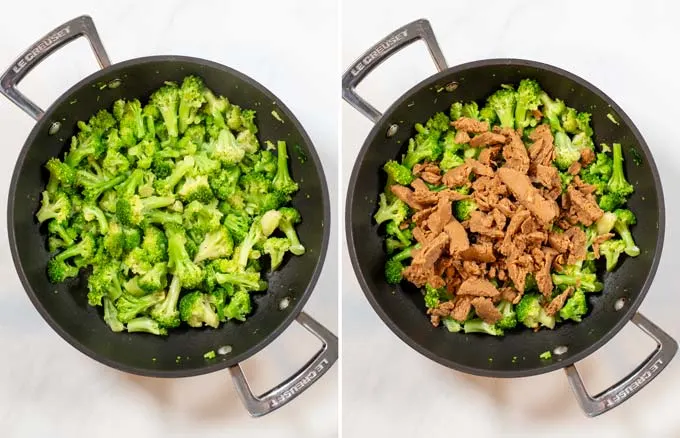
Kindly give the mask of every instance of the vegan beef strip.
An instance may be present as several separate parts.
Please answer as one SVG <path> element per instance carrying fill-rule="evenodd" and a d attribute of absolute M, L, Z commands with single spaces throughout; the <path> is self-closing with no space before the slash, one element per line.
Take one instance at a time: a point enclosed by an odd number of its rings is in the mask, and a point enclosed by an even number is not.
<path fill-rule="evenodd" d="M 486 263 L 490 263 L 496 261 L 496 258 L 493 251 L 493 244 L 486 242 L 471 245 L 468 249 L 465 250 L 460 253 L 460 257 L 464 260 Z"/>
<path fill-rule="evenodd" d="M 471 302 L 475 309 L 476 314 L 483 320 L 489 324 L 494 324 L 501 319 L 502 315 L 498 309 L 494 305 L 491 299 L 482 297 L 475 297 Z"/>
<path fill-rule="evenodd" d="M 470 118 L 462 117 L 450 123 L 454 128 L 459 131 L 463 131 L 467 133 L 473 133 L 477 134 L 489 131 L 489 123 L 485 121 L 484 122 L 480 121 Z"/>
<path fill-rule="evenodd" d="M 499 295 L 500 293 L 496 287 L 492 283 L 487 280 L 479 278 L 467 278 L 460 286 L 457 293 L 459 295 L 469 295 L 481 297 L 494 297 Z"/>
<path fill-rule="evenodd" d="M 561 293 L 551 300 L 547 307 L 545 308 L 546 314 L 550 316 L 554 315 L 561 310 L 567 300 L 572 294 L 574 291 L 574 287 L 569 287 Z"/>
<path fill-rule="evenodd" d="M 485 132 L 475 135 L 469 142 L 469 146 L 474 147 L 481 147 L 498 144 L 503 144 L 506 142 L 506 138 L 504 135 L 491 132 Z"/>
<path fill-rule="evenodd" d="M 501 181 L 505 184 L 516 199 L 545 225 L 553 221 L 559 213 L 559 209 L 557 205 L 554 201 L 544 198 L 538 190 L 531 183 L 528 176 L 513 169 L 503 167 L 498 170 Z"/>
<path fill-rule="evenodd" d="M 592 163 L 597 159 L 593 150 L 588 148 L 583 148 L 580 152 L 580 161 L 583 167 L 586 167 Z"/>
<path fill-rule="evenodd" d="M 466 144 L 470 141 L 470 137 L 468 133 L 467 132 L 462 130 L 458 130 L 455 135 L 454 138 L 454 142 L 458 144 Z"/>
<path fill-rule="evenodd" d="M 551 275 L 552 263 L 558 253 L 555 249 L 548 247 L 544 247 L 543 250 L 544 255 L 541 268 L 536 272 L 535 277 L 539 290 L 545 297 L 550 297 L 553 290 L 553 284 Z"/>
<path fill-rule="evenodd" d="M 601 217 L 604 213 L 595 200 L 593 195 L 591 194 L 586 195 L 572 186 L 568 186 L 567 193 L 570 205 L 579 221 L 586 226 L 590 226 Z"/>
<path fill-rule="evenodd" d="M 455 320 L 462 322 L 466 320 L 471 310 L 472 304 L 473 296 L 458 296 L 455 301 L 455 306 L 453 311 L 450 316 Z"/>
<path fill-rule="evenodd" d="M 447 187 L 452 188 L 457 188 L 469 184 L 470 180 L 470 175 L 472 171 L 471 165 L 466 164 L 462 165 L 454 168 L 447 171 L 444 175 L 442 181 Z"/>
<path fill-rule="evenodd" d="M 450 239 L 449 244 L 449 255 L 455 255 L 466 250 L 470 247 L 469 239 L 466 231 L 462 225 L 454 218 L 444 227 L 444 231 L 448 234 Z"/>
<path fill-rule="evenodd" d="M 437 235 L 441 233 L 446 225 L 453 219 L 452 212 L 452 205 L 451 200 L 446 197 L 441 197 L 438 202 L 437 207 L 433 213 L 428 217 L 427 222 L 428 227 L 433 234 Z"/>
<path fill-rule="evenodd" d="M 407 204 L 407 205 L 415 210 L 423 210 L 426 206 L 416 201 L 414 197 L 414 192 L 407 187 L 399 185 L 393 185 L 389 188 L 395 196 Z"/>
<path fill-rule="evenodd" d="M 494 164 L 501 149 L 500 146 L 490 146 L 481 150 L 478 159 L 479 162 L 486 165 L 490 165 Z"/>
<path fill-rule="evenodd" d="M 527 173 L 530 166 L 530 161 L 527 150 L 518 133 L 511 129 L 505 129 L 501 130 L 501 134 L 505 135 L 510 140 L 503 148 L 502 154 L 505 160 L 504 166 L 518 171 L 522 173 Z"/>

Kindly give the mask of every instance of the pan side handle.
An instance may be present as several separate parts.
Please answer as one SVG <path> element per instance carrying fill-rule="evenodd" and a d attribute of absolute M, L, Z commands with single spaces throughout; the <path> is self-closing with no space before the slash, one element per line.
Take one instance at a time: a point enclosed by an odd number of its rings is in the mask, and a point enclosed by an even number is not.
<path fill-rule="evenodd" d="M 589 394 L 575 366 L 571 365 L 565 368 L 568 380 L 584 413 L 590 417 L 595 417 L 612 409 L 629 399 L 660 374 L 676 354 L 678 347 L 677 342 L 659 327 L 639 313 L 635 313 L 631 321 L 656 341 L 657 346 L 653 353 L 649 355 L 643 363 L 623 379 L 595 396 Z"/>
<path fill-rule="evenodd" d="M 22 54 L 0 77 L 0 92 L 34 119 L 39 120 L 44 114 L 43 110 L 18 90 L 17 86 L 28 73 L 56 50 L 81 36 L 87 38 L 101 68 L 106 68 L 111 64 L 91 17 L 85 15 L 76 18 L 56 28 L 37 41 Z"/>
<path fill-rule="evenodd" d="M 259 396 L 254 395 L 239 364 L 232 366 L 229 370 L 238 394 L 252 417 L 260 417 L 270 413 L 291 401 L 307 389 L 329 370 L 339 357 L 338 338 L 325 327 L 302 311 L 297 318 L 297 322 L 322 341 L 322 347 L 298 372 L 276 387 Z"/>
<path fill-rule="evenodd" d="M 343 75 L 342 80 L 342 98 L 365 116 L 375 123 L 381 118 L 382 114 L 369 103 L 357 94 L 356 88 L 372 70 L 398 51 L 416 41 L 421 39 L 425 42 L 438 71 L 447 69 L 447 63 L 436 39 L 429 21 L 423 19 L 419 19 L 404 26 L 388 35 L 361 55 Z"/>

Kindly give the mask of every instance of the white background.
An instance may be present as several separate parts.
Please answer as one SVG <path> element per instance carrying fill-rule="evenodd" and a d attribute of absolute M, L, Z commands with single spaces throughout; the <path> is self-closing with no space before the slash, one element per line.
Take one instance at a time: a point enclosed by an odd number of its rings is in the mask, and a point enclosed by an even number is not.
<path fill-rule="evenodd" d="M 205 376 L 172 380 L 135 377 L 108 368 L 80 354 L 51 330 L 30 304 L 15 274 L 4 228 L 0 233 L 0 352 L 0 420 L 2 437 L 78 438 L 83 437 L 234 437 L 328 437 L 337 436 L 338 365 L 295 401 L 263 419 L 251 419 L 238 399 L 226 370 Z M 0 41 L 0 68 L 6 68 L 28 46 L 61 23 L 82 14 L 91 14 L 113 63 L 137 57 L 164 54 L 187 55 L 208 59 L 233 67 L 265 85 L 292 109 L 311 137 L 321 157 L 331 191 L 331 205 L 335 206 L 337 181 L 337 10 L 333 2 L 301 1 L 273 2 L 257 1 L 75 1 L 60 2 L 24 1 L 2 2 L 2 37 Z M 21 89 L 44 108 L 69 87 L 97 68 L 87 43 L 82 38 L 55 54 L 28 76 Z M 245 373 L 259 393 L 281 380 L 308 360 L 318 346 L 315 338 L 295 324 L 270 346 L 244 363 Z M 0 205 L 6 206 L 7 190 L 16 157 L 35 122 L 4 98 L 0 98 L 0 118 L 3 158 L 0 162 Z M 336 222 L 323 274 L 305 310 L 337 334 L 337 226 Z M 1 215 L 1 227 L 6 228 L 5 215 Z"/>
<path fill-rule="evenodd" d="M 680 266 L 680 235 L 676 225 L 680 219 L 680 148 L 672 133 L 677 129 L 680 85 L 675 45 L 680 41 L 680 29 L 677 25 L 678 3 L 669 1 L 565 2 L 479 1 L 378 1 L 342 0 L 342 67 L 343 71 L 370 46 L 400 26 L 419 18 L 429 18 L 449 65 L 487 58 L 510 57 L 532 59 L 562 67 L 597 85 L 623 108 L 640 129 L 655 157 L 665 191 L 667 215 L 666 241 L 662 260 L 655 281 L 640 311 L 675 337 L 680 339 L 680 321 L 678 317 L 677 278 Z M 526 379 L 498 380 L 468 376 L 433 363 L 400 341 L 379 319 L 362 294 L 346 254 L 343 258 L 343 436 L 350 438 L 370 436 L 391 437 L 458 436 L 492 437 L 507 436 L 538 437 L 680 437 L 680 416 L 677 411 L 680 382 L 680 360 L 675 361 L 643 391 L 612 412 L 591 420 L 582 415 L 561 371 Z M 648 338 L 629 325 L 601 350 L 577 365 L 589 389 L 594 393 L 605 388 L 632 370 L 654 347 Z M 416 42 L 375 71 L 358 90 L 381 111 L 413 85 L 436 71 L 423 44 Z M 372 124 L 347 104 L 343 102 L 343 182 L 348 181 L 354 160 Z"/>

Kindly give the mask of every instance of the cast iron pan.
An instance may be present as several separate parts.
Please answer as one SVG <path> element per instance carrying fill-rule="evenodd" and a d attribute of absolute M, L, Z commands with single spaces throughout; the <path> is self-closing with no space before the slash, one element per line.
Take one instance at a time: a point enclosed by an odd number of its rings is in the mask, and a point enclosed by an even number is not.
<path fill-rule="evenodd" d="M 0 79 L 1 91 L 37 121 L 18 158 L 10 186 L 8 205 L 9 241 L 14 262 L 21 281 L 35 307 L 55 331 L 76 348 L 99 362 L 129 373 L 159 377 L 180 377 L 204 374 L 229 367 L 240 395 L 252 415 L 259 416 L 270 412 L 291 400 L 327 371 L 338 358 L 337 337 L 301 311 L 317 281 L 326 253 L 329 236 L 329 198 L 321 163 L 309 138 L 296 118 L 280 100 L 256 81 L 228 67 L 201 59 L 173 56 L 159 56 L 135 59 L 111 65 L 90 16 L 82 16 L 57 28 L 27 50 Z M 298 230 L 308 252 L 304 256 L 287 259 L 282 269 L 269 276 L 270 290 L 255 297 L 255 311 L 245 323 L 225 323 L 218 329 L 176 329 L 167 338 L 143 334 L 113 333 L 105 324 L 99 311 L 86 303 L 87 286 L 82 277 L 61 285 L 49 284 L 45 271 L 48 255 L 44 229 L 37 224 L 35 216 L 48 177 L 42 166 L 51 157 L 62 154 L 79 120 L 86 120 L 99 109 L 108 108 L 119 98 L 146 98 L 166 81 L 181 81 L 187 74 L 195 74 L 203 78 L 210 88 L 242 106 L 258 110 L 259 139 L 284 139 L 291 145 L 299 145 L 307 159 L 303 163 L 296 156 L 295 148 L 291 148 L 292 175 L 300 184 L 300 192 L 292 202 L 304 219 Z M 296 375 L 261 396 L 253 395 L 238 364 L 267 346 L 295 319 L 323 342 L 323 347 Z M 102 69 L 72 87 L 44 112 L 16 89 L 16 84 L 34 67 L 53 51 L 80 36 L 85 36 L 89 41 Z M 202 355 L 211 349 L 220 352 L 215 360 L 205 360 Z M 285 122 L 279 122 L 269 114 L 275 109 Z"/>
<path fill-rule="evenodd" d="M 346 203 L 346 233 L 353 267 L 366 297 L 383 321 L 406 343 L 429 358 L 447 366 L 467 373 L 491 377 L 518 377 L 535 375 L 564 368 L 583 409 L 590 416 L 596 416 L 620 404 L 656 376 L 669 362 L 677 350 L 676 341 L 636 311 L 650 286 L 660 258 L 664 234 L 664 207 L 661 183 L 650 151 L 638 130 L 618 105 L 594 86 L 573 74 L 549 65 L 519 59 L 496 59 L 479 61 L 448 68 L 428 21 L 418 20 L 393 32 L 359 58 L 344 75 L 342 87 L 344 99 L 375 123 L 356 160 L 349 185 Z M 401 156 L 417 122 L 423 122 L 436 112 L 447 111 L 453 101 L 483 100 L 504 83 L 516 83 L 527 77 L 536 79 L 547 92 L 577 109 L 592 112 L 596 143 L 617 141 L 625 145 L 626 172 L 636 189 L 629 206 L 637 215 L 639 225 L 632 230 L 642 252 L 638 258 L 625 260 L 615 272 L 606 276 L 604 293 L 589 296 L 591 311 L 581 324 L 566 323 L 553 330 L 542 330 L 537 333 L 527 330 L 513 331 L 500 338 L 474 334 L 452 334 L 441 328 L 433 328 L 426 316 L 422 295 L 416 288 L 405 282 L 395 288 L 384 281 L 384 242 L 372 217 L 376 209 L 376 201 L 385 184 L 385 178 L 381 168 L 385 161 Z M 596 397 L 588 395 L 574 364 L 602 346 L 630 320 L 657 341 L 657 348 L 634 372 Z M 372 69 L 400 49 L 419 39 L 425 40 L 439 72 L 404 93 L 383 115 L 356 94 L 355 88 Z M 554 352 L 551 360 L 541 360 L 538 355 L 549 350 Z M 633 149 L 643 158 L 638 166 L 631 157 Z M 617 126 L 606 117 L 609 112 L 620 122 Z"/>

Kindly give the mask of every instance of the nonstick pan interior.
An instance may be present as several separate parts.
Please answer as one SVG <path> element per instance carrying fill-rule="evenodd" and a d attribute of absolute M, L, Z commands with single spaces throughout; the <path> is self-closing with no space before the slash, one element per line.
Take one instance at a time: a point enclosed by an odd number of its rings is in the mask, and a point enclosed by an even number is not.
<path fill-rule="evenodd" d="M 406 93 L 388 109 L 369 135 L 357 158 L 348 189 L 346 220 L 348 243 L 353 266 L 366 296 L 378 314 L 397 335 L 418 351 L 441 364 L 472 374 L 500 377 L 515 377 L 539 374 L 566 366 L 592 353 L 621 329 L 641 303 L 655 274 L 662 247 L 664 231 L 664 206 L 660 180 L 649 149 L 633 123 L 615 103 L 591 84 L 561 69 L 529 61 L 506 59 L 473 62 L 448 69 L 425 80 Z M 414 134 L 413 123 L 425 121 L 437 111 L 447 111 L 452 101 L 482 101 L 503 84 L 517 83 L 527 77 L 537 79 L 546 92 L 578 110 L 591 112 L 596 144 L 618 142 L 623 145 L 627 177 L 636 190 L 628 205 L 637 214 L 638 224 L 632 233 L 642 252 L 636 259 L 624 258 L 616 271 L 605 276 L 604 293 L 589 295 L 590 313 L 581 323 L 563 323 L 554 330 L 545 330 L 535 333 L 527 329 L 512 331 L 499 338 L 475 334 L 451 334 L 442 327 L 433 328 L 426 316 L 422 295 L 416 288 L 404 282 L 395 288 L 385 282 L 383 273 L 385 258 L 383 239 L 371 216 L 375 213 L 378 195 L 384 188 L 385 178 L 381 168 L 385 161 L 396 158 L 405 151 L 408 138 Z M 549 360 L 540 360 L 539 354 L 565 345 L 568 351 Z M 392 123 L 400 126 L 395 136 L 388 138 L 386 133 Z M 611 114 L 619 123 L 613 123 L 606 115 Z M 614 304 L 624 299 L 619 311 Z"/>
<path fill-rule="evenodd" d="M 23 284 L 35 306 L 54 329 L 75 347 L 103 363 L 132 373 L 164 377 L 179 377 L 206 373 L 238 363 L 258 351 L 279 335 L 301 310 L 316 282 L 325 255 L 329 234 L 329 199 L 321 164 L 310 140 L 291 112 L 271 93 L 251 79 L 222 65 L 194 58 L 180 57 L 150 57 L 123 62 L 92 75 L 73 87 L 56 101 L 31 133 L 19 157 L 13 177 L 8 204 L 8 221 L 12 254 Z M 297 230 L 308 252 L 304 256 L 285 259 L 282 268 L 269 276 L 269 291 L 254 296 L 255 312 L 243 323 L 228 322 L 217 329 L 174 329 L 167 338 L 144 334 L 112 333 L 102 319 L 100 311 L 87 305 L 87 286 L 82 277 L 61 285 L 49 284 L 44 269 L 49 258 L 44 229 L 38 226 L 34 216 L 39 206 L 39 196 L 48 178 L 42 167 L 47 160 L 64 152 L 78 120 L 86 120 L 100 108 L 108 108 L 119 98 L 146 98 L 166 81 L 181 81 L 187 74 L 197 74 L 217 93 L 227 96 L 231 102 L 256 110 L 260 141 L 284 139 L 288 142 L 292 176 L 300 185 L 300 190 L 292 202 L 304 218 Z M 212 360 L 203 359 L 203 353 L 228 345 L 231 351 Z M 54 135 L 47 134 L 53 122 L 61 122 L 61 129 Z M 285 297 L 290 304 L 284 310 L 278 306 Z M 275 109 L 284 122 L 277 121 L 270 113 Z M 112 81 L 119 81 L 119 87 L 109 87 Z"/>

